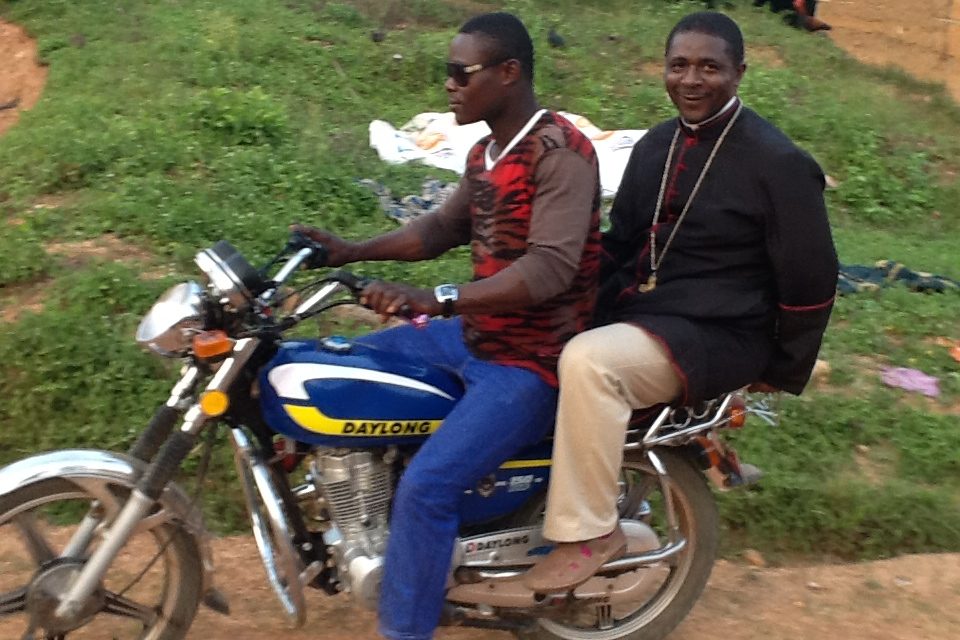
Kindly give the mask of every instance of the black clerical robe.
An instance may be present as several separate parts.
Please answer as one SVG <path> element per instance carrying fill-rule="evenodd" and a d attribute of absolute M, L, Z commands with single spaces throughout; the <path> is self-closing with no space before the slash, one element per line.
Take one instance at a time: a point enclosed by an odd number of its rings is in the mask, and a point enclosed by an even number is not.
<path fill-rule="evenodd" d="M 662 250 L 716 142 L 737 108 L 696 131 L 674 118 L 651 129 L 634 147 L 611 212 L 611 227 L 603 239 L 602 287 L 597 312 L 598 323 L 627 322 L 638 325 L 659 339 L 667 349 L 684 386 L 684 401 L 699 401 L 759 380 L 798 395 L 809 379 L 833 303 L 838 265 L 823 197 L 824 176 L 818 164 L 774 126 L 745 106 L 729 131 L 665 256 Z M 678 126 L 682 128 L 669 172 L 663 210 L 656 231 L 656 256 L 663 255 L 654 290 L 644 293 L 637 288 L 651 275 L 649 234 L 671 140 Z"/>

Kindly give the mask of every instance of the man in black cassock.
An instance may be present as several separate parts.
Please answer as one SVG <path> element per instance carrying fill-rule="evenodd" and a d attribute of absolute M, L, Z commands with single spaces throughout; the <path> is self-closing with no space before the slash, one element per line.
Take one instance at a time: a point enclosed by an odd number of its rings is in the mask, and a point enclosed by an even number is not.
<path fill-rule="evenodd" d="M 800 393 L 809 379 L 834 300 L 838 266 L 823 196 L 824 174 L 814 159 L 774 126 L 742 103 L 736 93 L 745 70 L 743 36 L 734 21 L 721 13 L 703 12 L 683 17 L 667 38 L 664 81 L 679 116 L 652 128 L 634 148 L 611 212 L 611 229 L 603 236 L 603 260 L 596 328 L 579 335 L 565 346 L 560 362 L 560 398 L 544 535 L 559 544 L 524 576 L 524 584 L 538 592 L 554 592 L 572 587 L 588 579 L 602 564 L 624 552 L 626 540 L 619 527 L 616 503 L 624 434 L 632 411 L 667 402 L 690 403 L 749 385 L 755 390 Z"/>

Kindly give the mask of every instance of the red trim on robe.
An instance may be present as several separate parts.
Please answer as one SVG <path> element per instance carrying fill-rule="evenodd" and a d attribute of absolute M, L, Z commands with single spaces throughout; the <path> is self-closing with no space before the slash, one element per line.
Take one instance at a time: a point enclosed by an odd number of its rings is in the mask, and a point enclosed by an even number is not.
<path fill-rule="evenodd" d="M 833 296 L 826 301 L 815 305 L 801 306 L 792 306 L 781 303 L 778 306 L 783 310 L 793 312 L 801 312 L 818 310 L 830 306 L 835 300 L 836 296 Z"/>

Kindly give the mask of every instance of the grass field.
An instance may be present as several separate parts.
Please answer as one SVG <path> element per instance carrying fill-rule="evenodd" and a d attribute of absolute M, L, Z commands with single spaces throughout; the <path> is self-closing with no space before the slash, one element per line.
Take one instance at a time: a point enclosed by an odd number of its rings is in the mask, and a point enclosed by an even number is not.
<path fill-rule="evenodd" d="M 659 0 L 517 0 L 495 4 L 470 0 L 353 1 L 173 0 L 152 3 L 97 0 L 0 1 L 0 17 L 21 24 L 36 38 L 49 75 L 43 99 L 0 142 L 0 302 L 13 303 L 42 291 L 42 304 L 5 325 L 0 336 L 0 463 L 43 449 L 67 446 L 126 447 L 167 392 L 175 373 L 171 365 L 140 352 L 131 339 L 134 326 L 161 290 L 194 274 L 193 252 L 223 237 L 257 260 L 269 257 L 283 242 L 288 222 L 300 220 L 358 238 L 393 227 L 357 178 L 374 178 L 399 194 L 417 192 L 424 177 L 455 178 L 436 169 L 386 166 L 367 145 L 367 124 L 376 117 L 400 125 L 418 112 L 447 110 L 442 86 L 447 43 L 463 19 L 478 11 L 505 8 L 523 17 L 537 43 L 537 87 L 544 106 L 584 114 L 601 128 L 645 128 L 674 113 L 659 79 L 664 37 L 676 19 L 703 3 Z M 755 425 L 737 438 L 741 455 L 768 472 L 761 489 L 722 496 L 728 552 L 748 545 L 774 555 L 873 557 L 917 551 L 960 550 L 960 367 L 945 345 L 960 340 L 960 293 L 922 294 L 896 287 L 840 298 L 820 357 L 832 365 L 828 380 L 800 398 L 784 398 L 784 425 L 774 430 Z M 786 28 L 777 17 L 739 0 L 731 11 L 745 31 L 749 69 L 742 87 L 742 98 L 808 149 L 840 185 L 826 193 L 841 262 L 860 265 L 887 258 L 960 280 L 960 109 L 939 89 L 894 72 L 863 67 L 824 39 Z M 366 273 L 422 284 L 467 279 L 468 265 L 461 251 L 430 263 L 368 265 Z M 939 378 L 942 394 L 934 400 L 882 386 L 878 372 L 882 366 L 915 367 Z M 215 526 L 227 532 L 240 523 L 238 493 L 226 488 L 206 495 Z M 65 252 L 62 247 L 107 237 L 129 249 L 122 260 Z M 551 26 L 566 36 L 568 47 L 554 50 L 545 44 Z M 374 44 L 369 33 L 383 27 L 387 39 Z"/>

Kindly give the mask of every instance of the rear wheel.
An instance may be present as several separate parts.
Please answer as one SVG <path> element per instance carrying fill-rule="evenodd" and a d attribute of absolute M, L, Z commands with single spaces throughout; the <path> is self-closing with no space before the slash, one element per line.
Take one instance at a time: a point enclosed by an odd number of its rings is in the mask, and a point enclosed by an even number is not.
<path fill-rule="evenodd" d="M 660 448 L 655 452 L 666 467 L 668 477 L 663 481 L 642 454 L 627 454 L 621 470 L 618 506 L 622 520 L 638 520 L 646 523 L 655 534 L 661 548 L 671 541 L 666 508 L 671 505 L 675 512 L 679 535 L 687 542 L 682 551 L 669 559 L 639 570 L 645 572 L 643 594 L 628 603 L 606 604 L 601 602 L 572 604 L 563 616 L 539 619 L 536 629 L 519 634 L 521 638 L 532 640 L 659 640 L 667 636 L 687 615 L 703 591 L 713 566 L 718 544 L 718 515 L 714 498 L 701 472 L 678 451 Z"/>
<path fill-rule="evenodd" d="M 198 605 L 202 583 L 200 554 L 190 535 L 159 510 L 145 518 L 114 561 L 77 618 L 68 624 L 58 620 L 53 614 L 65 590 L 101 540 L 102 528 L 98 524 L 115 515 L 130 490 L 102 478 L 57 479 L 33 483 L 0 498 L 0 638 L 16 638 L 178 640 L 185 637 Z"/>

